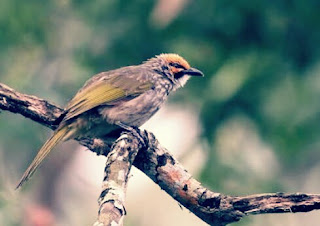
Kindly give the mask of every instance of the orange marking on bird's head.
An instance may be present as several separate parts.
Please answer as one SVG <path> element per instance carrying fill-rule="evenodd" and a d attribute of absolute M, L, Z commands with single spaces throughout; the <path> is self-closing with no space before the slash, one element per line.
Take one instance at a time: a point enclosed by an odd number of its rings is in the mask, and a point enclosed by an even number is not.
<path fill-rule="evenodd" d="M 164 60 L 168 62 L 168 64 L 173 63 L 171 64 L 176 64 L 180 65 L 186 69 L 189 69 L 190 67 L 189 63 L 182 57 L 177 54 L 170 53 L 168 54 L 161 54 L 157 57 L 160 57 L 164 59 Z"/>

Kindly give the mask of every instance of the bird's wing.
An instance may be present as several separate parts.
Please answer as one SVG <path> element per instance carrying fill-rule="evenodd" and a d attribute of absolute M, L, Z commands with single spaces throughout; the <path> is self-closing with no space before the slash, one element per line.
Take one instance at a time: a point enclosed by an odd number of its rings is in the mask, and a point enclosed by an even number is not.
<path fill-rule="evenodd" d="M 154 85 L 149 82 L 142 82 L 132 76 L 124 76 L 118 73 L 118 76 L 105 77 L 104 79 L 99 79 L 94 82 L 90 82 L 81 89 L 69 103 L 66 108 L 66 115 L 63 120 L 66 121 L 87 111 L 97 106 L 102 105 L 112 104 L 112 102 L 120 100 L 128 97 L 137 96 L 150 89 Z"/>

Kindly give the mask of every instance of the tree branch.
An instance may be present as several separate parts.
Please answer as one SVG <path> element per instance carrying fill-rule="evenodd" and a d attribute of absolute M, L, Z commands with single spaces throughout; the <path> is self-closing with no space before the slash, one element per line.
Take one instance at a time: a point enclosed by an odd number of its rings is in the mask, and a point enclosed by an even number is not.
<path fill-rule="evenodd" d="M 6 110 L 11 112 L 20 114 L 37 122 L 52 129 L 56 128 L 55 122 L 58 118 L 63 112 L 64 110 L 44 100 L 31 95 L 26 95 L 15 91 L 9 87 L 1 83 L 0 84 L 0 109 Z"/>
<path fill-rule="evenodd" d="M 320 209 L 320 195 L 312 194 L 286 194 L 282 193 L 270 194 L 259 194 L 241 197 L 239 196 L 230 196 L 213 192 L 204 187 L 189 174 L 183 167 L 166 149 L 162 147 L 153 134 L 145 131 L 141 134 L 147 142 L 146 147 L 137 146 L 139 139 L 131 133 L 127 133 L 127 139 L 121 139 L 121 142 L 116 142 L 111 151 L 110 155 L 121 156 L 118 145 L 124 145 L 126 150 L 125 156 L 131 153 L 133 157 L 128 160 L 128 164 L 123 167 L 127 176 L 131 166 L 130 162 L 133 161 L 135 154 L 140 149 L 133 163 L 138 168 L 141 170 L 170 195 L 196 215 L 206 222 L 211 225 L 225 225 L 239 220 L 244 216 L 251 214 L 274 213 L 297 212 L 307 212 L 313 210 Z M 19 93 L 8 87 L 0 83 L 0 108 L 11 112 L 20 114 L 52 129 L 56 128 L 55 123 L 59 116 L 63 113 L 62 109 L 39 98 Z M 110 148 L 103 140 L 87 138 L 78 141 L 98 154 L 108 155 Z M 107 163 L 106 170 L 108 171 L 107 177 L 112 178 L 110 168 Z M 109 210 L 110 206 L 101 206 L 99 212 L 101 216 L 101 208 L 104 210 Z M 125 182 L 121 186 L 125 189 Z M 105 193 L 102 198 L 105 200 Z M 111 203 L 103 201 L 101 203 Z"/>
<path fill-rule="evenodd" d="M 123 219 L 126 212 L 124 207 L 126 191 L 127 184 L 130 170 L 134 160 L 140 148 L 140 144 L 137 140 L 131 139 L 132 134 L 124 133 L 115 141 L 111 150 L 107 156 L 107 161 L 105 169 L 105 175 L 103 181 L 102 191 L 98 200 L 100 208 L 99 209 L 98 219 L 93 226 L 106 225 L 119 226 L 123 225 Z"/>

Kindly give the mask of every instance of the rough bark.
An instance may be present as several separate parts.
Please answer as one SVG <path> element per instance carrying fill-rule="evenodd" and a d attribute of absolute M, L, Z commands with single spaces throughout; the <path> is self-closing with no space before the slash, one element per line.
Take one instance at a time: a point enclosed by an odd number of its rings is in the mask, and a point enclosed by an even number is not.
<path fill-rule="evenodd" d="M 93 226 L 107 225 L 118 226 L 123 225 L 123 219 L 126 212 L 124 207 L 127 184 L 130 171 L 131 167 L 141 145 L 139 143 L 137 139 L 131 139 L 129 133 L 123 133 L 115 142 L 111 150 L 107 156 L 107 161 L 105 169 L 105 173 L 103 181 L 102 191 L 98 200 L 99 204 L 99 210 L 98 219 Z"/>
<path fill-rule="evenodd" d="M 149 177 L 171 196 L 204 221 L 211 225 L 225 225 L 239 220 L 246 215 L 252 214 L 298 212 L 305 212 L 320 209 L 320 195 L 316 194 L 286 194 L 282 193 L 266 194 L 258 194 L 247 196 L 230 196 L 214 192 L 204 187 L 188 173 L 178 161 L 164 148 L 160 144 L 152 133 L 144 131 L 139 133 L 142 138 L 146 141 L 144 145 L 141 145 L 141 138 L 132 133 L 125 133 L 123 138 L 117 140 L 111 149 L 103 140 L 91 138 L 79 140 L 80 143 L 99 155 L 104 155 L 109 156 L 106 166 L 106 175 L 102 192 L 99 200 L 100 206 L 98 220 L 95 225 L 112 225 L 99 220 L 103 218 L 117 219 L 121 223 L 125 210 L 123 205 L 128 174 L 132 163 Z M 64 112 L 62 109 L 44 100 L 31 96 L 19 93 L 8 87 L 0 83 L 0 109 L 6 110 L 20 114 L 52 129 L 56 128 L 55 123 L 60 115 Z M 117 167 L 113 167 L 113 161 L 121 163 Z M 122 194 L 118 196 L 114 196 L 114 190 Z M 119 174 L 123 176 L 119 181 Z M 110 201 L 114 198 L 114 202 Z"/>

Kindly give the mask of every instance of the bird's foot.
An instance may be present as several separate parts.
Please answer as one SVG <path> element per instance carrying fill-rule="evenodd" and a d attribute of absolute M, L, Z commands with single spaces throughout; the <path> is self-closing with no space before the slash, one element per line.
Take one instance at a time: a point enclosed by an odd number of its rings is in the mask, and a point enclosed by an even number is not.
<path fill-rule="evenodd" d="M 133 136 L 134 136 L 138 138 L 140 143 L 145 147 L 147 143 L 147 140 L 145 140 L 145 131 L 143 130 L 141 130 L 137 127 L 133 126 L 129 126 L 123 123 L 118 121 L 118 122 L 114 123 L 118 126 L 124 129 L 133 134 Z"/>

